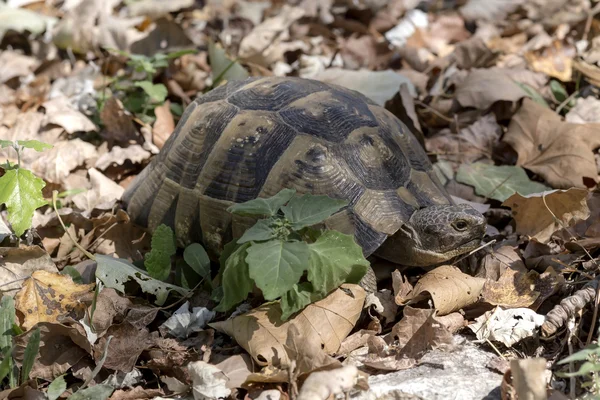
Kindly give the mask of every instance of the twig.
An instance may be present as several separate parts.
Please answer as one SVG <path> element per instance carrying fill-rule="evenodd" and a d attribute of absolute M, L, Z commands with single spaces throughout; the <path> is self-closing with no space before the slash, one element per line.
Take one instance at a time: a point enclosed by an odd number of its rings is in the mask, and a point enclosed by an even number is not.
<path fill-rule="evenodd" d="M 580 90 L 577 90 L 570 95 L 561 103 L 559 105 L 556 109 L 555 111 L 558 115 L 562 109 L 563 108 L 575 97 L 580 93 Z"/>
<path fill-rule="evenodd" d="M 415 104 L 423 107 L 427 109 L 437 116 L 450 123 L 454 122 L 454 120 L 450 118 L 445 116 L 438 111 L 434 109 L 434 108 L 426 104 L 419 100 L 415 99 L 414 100 Z"/>

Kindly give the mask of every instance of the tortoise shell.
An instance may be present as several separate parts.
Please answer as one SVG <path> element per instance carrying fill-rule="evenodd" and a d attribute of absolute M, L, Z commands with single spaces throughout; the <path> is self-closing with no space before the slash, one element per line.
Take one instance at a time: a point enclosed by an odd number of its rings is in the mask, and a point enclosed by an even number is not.
<path fill-rule="evenodd" d="M 367 256 L 373 253 L 388 237 L 396 232 L 415 210 L 434 204 L 451 204 L 452 200 L 439 181 L 425 152 L 416 138 L 398 118 L 360 93 L 338 86 L 317 81 L 297 78 L 265 77 L 230 82 L 199 97 L 188 106 L 177 127 L 160 152 L 131 184 L 124 195 L 124 202 L 133 221 L 152 230 L 163 223 L 173 227 L 180 246 L 200 240 L 213 256 L 218 255 L 226 243 L 242 234 L 255 220 L 231 214 L 225 210 L 232 204 L 274 195 L 284 188 L 294 188 L 297 192 L 324 195 L 349 201 L 349 206 L 326 220 L 325 227 L 353 235 Z"/>

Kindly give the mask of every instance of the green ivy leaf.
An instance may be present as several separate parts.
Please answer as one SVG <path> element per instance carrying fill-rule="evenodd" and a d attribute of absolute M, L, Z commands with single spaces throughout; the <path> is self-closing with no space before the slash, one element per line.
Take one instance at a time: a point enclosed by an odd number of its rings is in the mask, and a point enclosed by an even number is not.
<path fill-rule="evenodd" d="M 263 215 L 270 216 L 274 216 L 282 206 L 288 202 L 293 197 L 296 192 L 294 189 L 283 189 L 275 195 L 269 198 L 257 198 L 243 203 L 231 205 L 227 210 L 231 213 L 247 216 L 259 216 Z"/>
<path fill-rule="evenodd" d="M 164 281 L 169 275 L 171 271 L 171 258 L 176 252 L 175 236 L 171 228 L 163 224 L 162 224 L 154 231 L 151 242 L 151 251 L 145 255 L 144 265 L 150 276 L 156 279 Z"/>
<path fill-rule="evenodd" d="M 206 280 L 210 282 L 211 278 L 210 261 L 209 257 L 206 251 L 203 246 L 198 243 L 192 243 L 185 248 L 183 256 L 186 263 L 199 275 Z"/>
<path fill-rule="evenodd" d="M 333 199 L 327 196 L 317 196 L 306 194 L 300 197 L 294 197 L 286 205 L 281 208 L 285 216 L 292 224 L 292 229 L 299 230 L 305 227 L 314 225 L 321 222 L 348 204 L 346 200 Z"/>
<path fill-rule="evenodd" d="M 257 223 L 246 231 L 244 233 L 240 239 L 236 243 L 241 244 L 252 241 L 264 241 L 272 239 L 276 237 L 276 232 L 271 226 L 271 221 L 267 219 L 258 220 Z"/>
<path fill-rule="evenodd" d="M 53 146 L 49 144 L 35 140 L 20 140 L 16 142 L 20 146 L 27 148 L 33 149 L 38 152 L 42 152 L 48 149 L 54 148 L 53 147 Z"/>
<path fill-rule="evenodd" d="M 299 284 L 295 284 L 289 291 L 282 296 L 280 304 L 281 305 L 282 313 L 281 319 L 284 321 L 297 312 L 301 310 L 308 305 L 323 298 L 323 296 L 319 293 L 314 292 L 312 284 L 309 282 L 304 282 Z"/>
<path fill-rule="evenodd" d="M 9 213 L 8 219 L 17 236 L 20 236 L 30 227 L 34 212 L 38 208 L 47 204 L 42 195 L 42 189 L 46 186 L 45 182 L 26 169 L 18 168 L 5 171 L 4 176 L 0 177 L 0 204 L 5 203 Z"/>
<path fill-rule="evenodd" d="M 516 166 L 496 166 L 478 162 L 470 164 L 462 164 L 457 172 L 456 179 L 458 182 L 473 186 L 477 194 L 503 202 L 517 192 L 523 195 L 538 193 L 552 189 L 540 183 L 530 180 L 523 168 Z"/>
<path fill-rule="evenodd" d="M 158 103 L 164 103 L 165 100 L 168 94 L 168 91 L 165 85 L 161 84 L 154 84 L 150 81 L 138 81 L 140 82 L 135 82 L 135 86 L 142 88 L 146 94 L 150 97 L 151 101 Z"/>
<path fill-rule="evenodd" d="M 319 237 L 317 241 L 309 245 L 310 255 L 308 273 L 308 279 L 313 285 L 315 291 L 325 295 L 339 286 L 344 283 L 358 283 L 366 273 L 370 263 L 365 259 L 361 248 L 354 240 L 353 235 L 347 235 L 337 231 L 327 231 Z"/>
<path fill-rule="evenodd" d="M 67 389 L 67 385 L 63 375 L 56 377 L 48 387 L 47 392 L 48 400 L 55 400 L 59 398 Z"/>
<path fill-rule="evenodd" d="M 24 352 L 22 368 L 21 369 L 21 382 L 25 382 L 29 379 L 29 375 L 33 366 L 36 357 L 38 353 L 40 342 L 41 336 L 39 327 L 37 327 L 31 334 Z"/>
<path fill-rule="evenodd" d="M 248 248 L 251 246 L 251 243 L 245 243 L 233 251 L 227 258 L 222 266 L 222 280 L 223 296 L 221 301 L 215 310 L 221 312 L 227 311 L 239 303 L 245 300 L 247 296 L 254 288 L 254 283 L 249 274 L 249 268 L 246 260 Z"/>
<path fill-rule="evenodd" d="M 308 245 L 304 242 L 288 242 L 280 240 L 272 240 L 264 243 L 254 243 L 248 248 L 246 261 L 249 267 L 249 274 L 259 288 L 262 290 L 264 298 L 269 301 L 274 300 L 280 297 L 297 283 L 307 268 L 309 254 Z"/>

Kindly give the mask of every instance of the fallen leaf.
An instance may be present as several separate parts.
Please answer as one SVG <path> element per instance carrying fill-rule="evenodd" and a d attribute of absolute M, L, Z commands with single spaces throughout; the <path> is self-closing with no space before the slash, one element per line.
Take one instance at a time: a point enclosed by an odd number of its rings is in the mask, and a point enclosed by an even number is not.
<path fill-rule="evenodd" d="M 564 82 L 571 82 L 572 74 L 572 61 L 575 54 L 575 50 L 572 46 L 566 47 L 558 40 L 554 40 L 552 45 L 540 51 L 532 52 L 526 52 L 524 56 L 532 70 L 543 73 L 549 76 L 554 77 Z"/>
<path fill-rule="evenodd" d="M 356 366 L 346 366 L 327 371 L 314 372 L 305 380 L 296 399 L 299 400 L 326 400 L 331 397 L 335 397 L 336 395 L 348 392 L 354 387 L 357 382 L 359 376 L 359 372 Z"/>
<path fill-rule="evenodd" d="M 4 37 L 7 31 L 13 31 L 21 33 L 29 32 L 34 35 L 42 34 L 48 27 L 53 25 L 57 22 L 57 18 L 37 12 L 32 11 L 25 8 L 14 7 L 9 4 L 4 3 L 0 3 L 0 37 Z M 2 63 L 0 60 L 0 66 Z"/>
<path fill-rule="evenodd" d="M 3 272 L 0 275 L 0 284 L 3 294 L 13 296 L 21 287 L 21 279 L 27 278 L 35 271 L 41 270 L 57 274 L 58 270 L 49 254 L 38 246 L 22 246 L 17 248 L 9 247 L 0 247 L 0 268 Z"/>
<path fill-rule="evenodd" d="M 475 322 L 468 326 L 475 334 L 479 340 L 488 340 L 502 342 L 506 347 L 511 347 L 521 340 L 535 335 L 539 327 L 544 323 L 545 317 L 528 308 L 504 309 L 498 307 L 492 311 L 489 311 L 476 319 Z"/>
<path fill-rule="evenodd" d="M 83 113 L 73 108 L 68 98 L 62 96 L 51 99 L 42 104 L 46 111 L 46 114 L 44 120 L 44 125 L 49 124 L 54 124 L 63 127 L 68 133 L 72 134 L 78 132 L 87 132 L 96 131 L 97 129 L 94 123 L 87 118 Z"/>
<path fill-rule="evenodd" d="M 378 104 L 382 106 L 398 92 L 402 83 L 408 86 L 410 94 L 416 98 L 416 90 L 409 79 L 392 70 L 374 71 L 363 69 L 356 71 L 346 70 L 339 68 L 329 68 L 314 77 L 314 79 L 342 86 L 359 92 L 366 96 Z"/>
<path fill-rule="evenodd" d="M 26 331 L 39 322 L 57 322 L 59 318 L 64 317 L 76 310 L 81 310 L 83 305 L 79 300 L 83 296 L 90 292 L 96 284 L 90 284 L 86 285 L 74 283 L 71 277 L 67 275 L 62 275 L 43 270 L 39 270 L 32 273 L 30 278 L 25 281 L 22 288 L 15 296 L 15 307 L 22 315 L 21 325 Z"/>
<path fill-rule="evenodd" d="M 15 51 L 3 50 L 0 54 L 0 83 L 4 83 L 16 77 L 24 77 L 32 73 L 39 66 L 40 62 L 33 57 L 23 55 Z"/>
<path fill-rule="evenodd" d="M 31 163 L 31 168 L 34 173 L 49 182 L 60 184 L 68 177 L 71 171 L 97 156 L 97 150 L 95 146 L 77 138 L 72 140 L 59 142 L 55 143 L 53 148 L 37 155 L 36 159 Z"/>
<path fill-rule="evenodd" d="M 566 122 L 582 124 L 589 123 L 596 123 L 600 122 L 600 100 L 592 96 L 584 98 L 577 98 L 575 104 L 565 116 Z"/>
<path fill-rule="evenodd" d="M 498 21 L 505 20 L 508 14 L 509 14 L 516 10 L 520 5 L 524 3 L 524 0 L 468 0 L 459 10 L 465 19 L 470 20 L 477 20 Z"/>
<path fill-rule="evenodd" d="M 487 69 L 473 69 L 457 88 L 455 93 L 456 99 L 463 107 L 471 107 L 482 110 L 486 110 L 496 102 L 501 101 L 515 102 L 526 96 L 526 93 L 511 79 L 507 76 Z"/>
<path fill-rule="evenodd" d="M 357 349 L 366 346 L 369 339 L 379 333 L 375 330 L 361 329 L 346 338 L 342 343 L 340 347 L 337 352 L 337 354 L 345 356 Z"/>
<path fill-rule="evenodd" d="M 486 254 L 481 263 L 480 267 L 476 276 L 490 280 L 497 281 L 509 267 L 520 271 L 526 271 L 527 269 L 521 257 L 514 247 L 507 245 L 503 245 Z"/>
<path fill-rule="evenodd" d="M 414 294 L 411 303 L 415 303 L 430 297 L 439 315 L 446 315 L 463 308 L 476 303 L 485 283 L 485 279 L 475 277 L 465 274 L 455 267 L 447 265 L 435 268 L 426 274 L 418 281 L 413 290 Z"/>
<path fill-rule="evenodd" d="M 165 2 L 154 0 L 141 0 L 128 5 L 129 16 L 143 16 L 151 19 L 155 19 L 169 13 L 176 12 L 182 9 L 190 7 L 194 4 L 194 0 L 176 0 Z"/>
<path fill-rule="evenodd" d="M 189 310 L 189 303 L 187 301 L 172 314 L 159 328 L 160 332 L 164 332 L 163 336 L 169 335 L 181 339 L 187 339 L 191 334 L 203 330 L 206 326 L 214 317 L 216 313 L 207 309 L 206 307 L 193 307 L 192 311 Z"/>
<path fill-rule="evenodd" d="M 195 400 L 208 400 L 212 399 L 225 398 L 229 396 L 232 391 L 226 387 L 227 379 L 221 370 L 215 366 L 202 361 L 190 362 L 188 369 L 192 382 L 192 387 L 193 395 Z"/>
<path fill-rule="evenodd" d="M 526 195 L 534 193 L 538 193 L 551 189 L 546 186 L 538 182 L 531 181 L 524 170 L 520 167 L 507 165 L 499 166 L 492 165 L 481 162 L 470 164 L 462 164 L 456 174 L 456 181 L 473 186 L 478 195 L 498 200 L 502 202 L 517 192 Z"/>
<path fill-rule="evenodd" d="M 322 300 L 307 306 L 291 320 L 284 323 L 281 322 L 281 309 L 278 303 L 268 303 L 246 313 L 225 321 L 210 324 L 210 326 L 231 336 L 249 353 L 259 365 L 289 365 L 289 359 L 283 346 L 286 340 L 289 324 L 295 324 L 306 340 L 316 341 L 322 344 L 327 354 L 333 354 L 338 350 L 342 341 L 353 328 L 361 312 L 366 294 L 362 288 L 357 285 L 344 284 L 343 289 L 338 289 Z M 353 296 L 347 294 L 344 290 L 351 291 Z"/>
<path fill-rule="evenodd" d="M 130 140 L 134 140 L 139 136 L 134 124 L 132 114 L 124 108 L 123 103 L 115 97 L 111 97 L 105 102 L 100 114 L 100 118 L 105 128 L 104 130 L 100 132 L 101 136 L 108 140 L 113 140 L 122 143 L 126 143 Z"/>
<path fill-rule="evenodd" d="M 288 328 L 287 338 L 284 347 L 290 360 L 295 360 L 295 371 L 298 375 L 307 374 L 317 370 L 339 368 L 342 364 L 337 360 L 325 353 L 321 347 L 321 342 L 302 336 L 295 324 L 290 324 Z"/>
<path fill-rule="evenodd" d="M 538 194 L 523 196 L 517 193 L 508 198 L 502 205 L 511 208 L 513 216 L 516 222 L 516 232 L 534 238 L 542 243 L 548 242 L 554 232 L 571 225 L 578 221 L 587 219 L 591 213 L 587 204 L 588 190 L 572 188 L 567 190 L 555 190 Z"/>
<path fill-rule="evenodd" d="M 124 148 L 123 147 L 115 146 L 107 153 L 100 156 L 95 163 L 95 167 L 101 170 L 104 170 L 113 165 L 123 165 L 127 160 L 137 165 L 150 158 L 151 153 L 138 144 L 134 144 Z"/>
<path fill-rule="evenodd" d="M 244 353 L 226 357 L 222 362 L 215 362 L 215 366 L 220 369 L 227 378 L 226 386 L 230 389 L 241 388 L 251 373 L 253 372 L 254 368 L 251 357 Z"/>
<path fill-rule="evenodd" d="M 392 284 L 394 292 L 395 298 L 394 298 L 397 305 L 404 305 L 413 298 L 413 287 L 403 275 L 397 270 L 392 273 Z"/>
<path fill-rule="evenodd" d="M 575 124 L 563 122 L 556 113 L 526 98 L 521 108 L 513 118 L 503 140 L 514 148 L 518 154 L 517 164 L 540 175 L 551 185 L 556 188 L 585 187 L 583 179 L 588 177 L 596 182 L 598 174 L 596 164 L 592 150 L 600 146 L 600 125 L 592 124 Z"/>
<path fill-rule="evenodd" d="M 82 193 L 76 194 L 72 199 L 73 203 L 82 211 L 90 211 L 94 209 L 108 210 L 112 209 L 114 205 L 121 197 L 125 190 L 124 188 L 113 181 L 94 168 L 90 168 L 88 172 L 90 179 L 91 187 L 92 188 Z"/>
<path fill-rule="evenodd" d="M 156 116 L 156 120 L 152 128 L 152 134 L 153 142 L 160 150 L 166 141 L 173 132 L 175 128 L 175 124 L 173 116 L 170 110 L 170 103 L 167 99 L 167 101 L 161 105 L 156 107 L 154 110 Z"/>
<path fill-rule="evenodd" d="M 535 290 L 536 281 L 540 274 L 535 271 L 530 271 L 508 267 L 500 277 L 498 281 L 487 281 L 481 294 L 482 300 L 491 304 L 511 308 L 530 307 L 538 298 L 541 293 Z"/>
<path fill-rule="evenodd" d="M 102 358 L 108 337 L 112 336 L 108 349 L 103 367 L 114 370 L 126 372 L 130 372 L 134 367 L 140 354 L 152 346 L 158 337 L 158 332 L 151 333 L 145 328 L 140 329 L 131 325 L 128 321 L 112 326 L 106 331 L 106 335 L 100 338 L 94 346 L 94 357 L 97 363 Z"/>

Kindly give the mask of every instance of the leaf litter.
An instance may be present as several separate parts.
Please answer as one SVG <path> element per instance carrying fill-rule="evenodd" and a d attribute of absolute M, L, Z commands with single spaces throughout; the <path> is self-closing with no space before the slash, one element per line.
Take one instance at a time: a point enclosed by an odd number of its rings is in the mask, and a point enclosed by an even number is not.
<path fill-rule="evenodd" d="M 2 146 L 0 173 L 0 283 L 3 299 L 0 316 L 16 321 L 15 333 L 0 332 L 1 351 L 20 369 L 31 365 L 28 378 L 37 380 L 36 393 L 104 398 L 148 398 L 185 393 L 194 398 L 276 395 L 315 399 L 366 389 L 362 375 L 379 371 L 415 370 L 430 352 L 440 350 L 449 357 L 465 348 L 458 338 L 489 343 L 507 360 L 538 355 L 553 363 L 597 340 L 595 323 L 600 225 L 599 181 L 600 19 L 594 0 L 548 1 L 535 0 L 438 2 L 391 1 L 347 2 L 318 1 L 136 2 L 83 0 L 70 2 L 9 2 L 0 9 L 0 98 L 0 141 L 36 140 L 53 146 L 40 152 Z M 151 236 L 131 222 L 119 202 L 130 181 L 167 142 L 189 101 L 227 81 L 265 75 L 309 77 L 357 90 L 399 117 L 422 141 L 445 187 L 459 201 L 482 206 L 489 224 L 485 248 L 458 262 L 428 271 L 392 268 L 380 283 L 380 292 L 370 297 L 354 284 L 329 292 L 350 262 L 361 258 L 349 251 L 340 258 L 333 245 L 345 238 L 325 234 L 308 246 L 302 258 L 296 248 L 285 257 L 290 269 L 280 307 L 277 301 L 261 305 L 261 298 L 279 298 L 259 265 L 261 248 L 238 250 L 249 270 L 230 280 L 231 270 L 217 276 L 206 251 L 197 243 L 183 252 L 175 249 L 168 233 Z M 1 387 L 16 394 L 32 389 L 14 373 L 6 373 Z M 569 350 L 554 348 L 566 338 L 568 324 L 575 324 L 580 340 Z M 432 394 L 415 385 L 413 395 L 451 397 L 439 386 Z M 551 391 L 573 384 L 556 373 Z M 215 306 L 223 300 L 222 282 L 230 312 L 215 313 Z M 282 204 L 260 206 L 265 215 L 274 216 Z M 26 349 L 36 344 L 39 333 L 38 357 L 29 361 Z M 540 332 L 549 339 L 534 350 L 530 344 Z M 260 239 L 260 226 L 246 232 L 249 241 Z M 299 230 L 309 226 L 287 210 Z M 585 378 L 569 390 L 583 394 Z M 324 294 L 312 299 L 307 283 Z M 503 380 L 499 374 L 486 394 Z M 377 270 L 380 260 L 368 259 Z M 468 398 L 479 398 L 474 387 Z M 560 364 L 552 372 L 569 370 Z M 461 390 L 473 382 L 464 378 Z"/>

